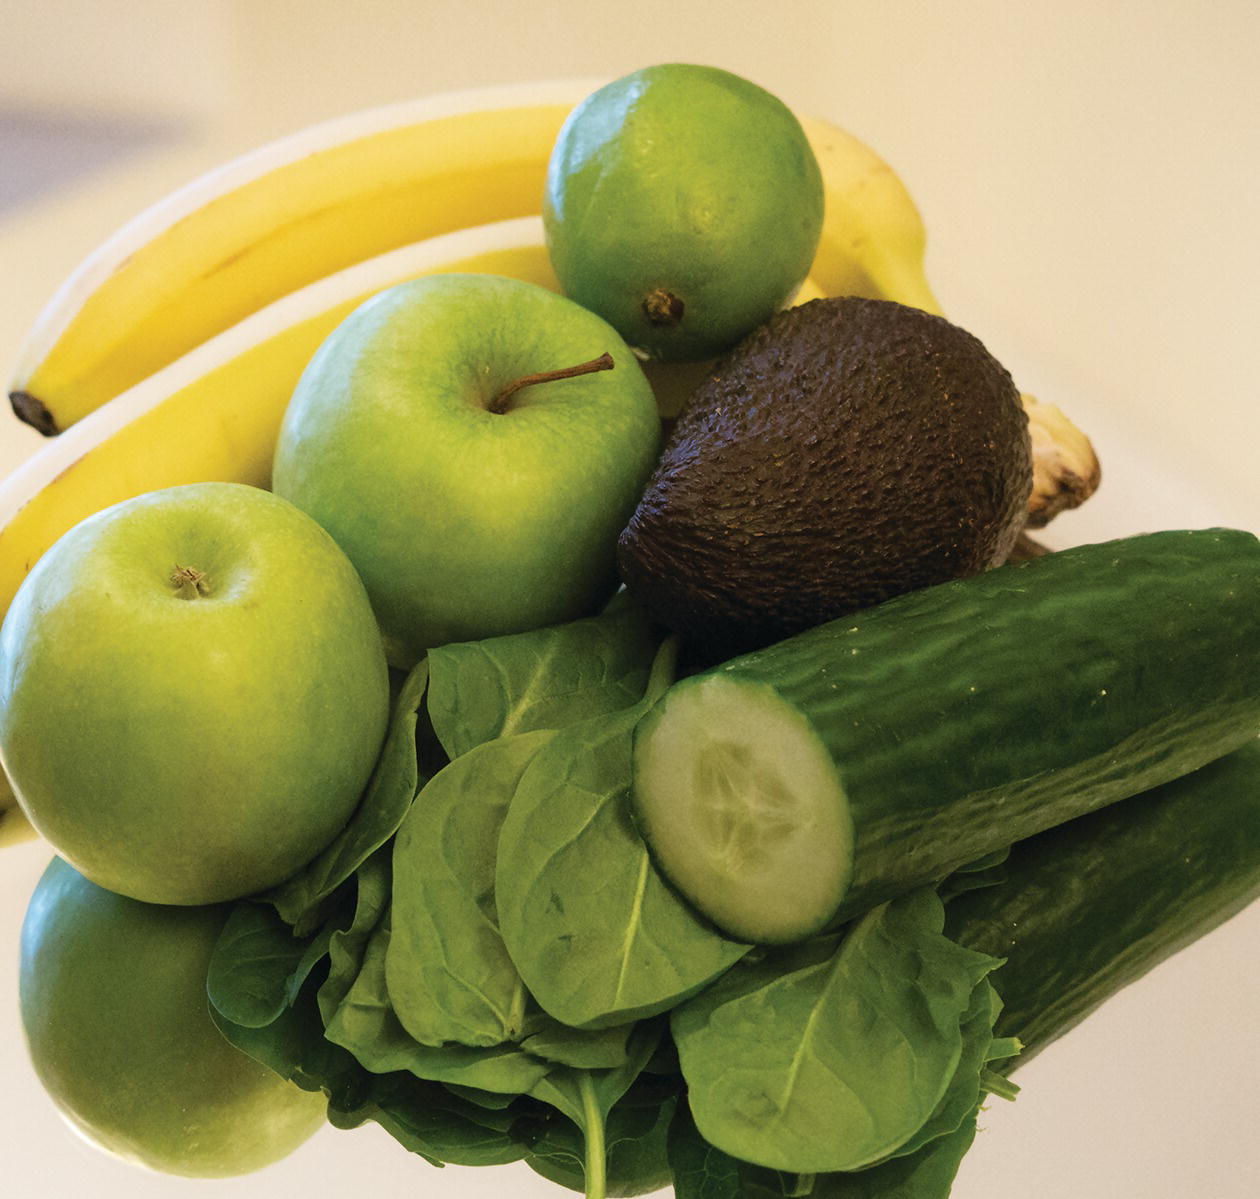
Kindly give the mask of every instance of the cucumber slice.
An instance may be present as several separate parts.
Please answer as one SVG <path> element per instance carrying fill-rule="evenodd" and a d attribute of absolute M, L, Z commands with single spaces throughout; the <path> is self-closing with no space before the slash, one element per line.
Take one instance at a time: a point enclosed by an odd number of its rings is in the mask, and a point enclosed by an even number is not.
<path fill-rule="evenodd" d="M 633 803 L 637 822 L 662 871 L 685 897 L 729 936 L 761 944 L 789 942 L 845 920 L 1024 838 L 1187 773 L 1251 740 L 1260 732 L 1260 543 L 1251 533 L 1222 529 L 1157 533 L 1068 550 L 913 593 L 814 629 L 675 684 L 636 731 Z"/>
<path fill-rule="evenodd" d="M 667 878 L 687 880 L 687 893 L 693 904 L 725 931 L 740 940 L 791 940 L 814 931 L 817 912 L 829 913 L 839 906 L 850 880 L 853 855 L 853 826 L 841 782 L 827 748 L 806 718 L 771 687 L 714 674 L 672 689 L 641 725 L 635 764 L 639 826 Z"/>

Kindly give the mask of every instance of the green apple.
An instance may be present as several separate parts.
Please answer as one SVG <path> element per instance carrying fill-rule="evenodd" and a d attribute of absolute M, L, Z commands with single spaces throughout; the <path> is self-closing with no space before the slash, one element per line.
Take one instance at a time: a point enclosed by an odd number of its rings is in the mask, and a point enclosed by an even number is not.
<path fill-rule="evenodd" d="M 496 276 L 449 273 L 406 282 L 374 297 L 350 315 L 319 348 L 295 390 L 279 435 L 272 488 L 301 507 L 332 533 L 364 578 L 394 664 L 406 667 L 434 645 L 520 631 L 579 617 L 604 601 L 616 585 L 614 545 L 638 499 L 659 453 L 660 424 L 653 394 L 635 357 L 611 326 L 570 300 L 532 284 Z M 514 388 L 519 381 L 568 368 L 582 373 Z"/>
<path fill-rule="evenodd" d="M 211 953 L 228 912 L 225 907 L 172 907 L 140 903 L 94 885 L 59 858 L 54 858 L 36 886 L 22 927 L 19 984 L 21 1018 L 35 1072 L 63 1115 L 90 1141 L 113 1154 L 160 1171 L 194 1177 L 222 1177 L 254 1171 L 287 1155 L 323 1124 L 326 1104 L 322 1094 L 303 1091 L 230 1045 L 213 1024 L 206 999 L 206 976 Z"/>
<path fill-rule="evenodd" d="M 205 483 L 152 492 L 103 510 L 72 528 L 46 552 L 20 587 L 0 630 L 0 756 L 25 813 L 58 852 L 92 880 L 122 894 L 155 903 L 205 904 L 250 894 L 282 881 L 323 849 L 347 822 L 374 765 L 389 714 L 388 673 L 380 636 L 362 582 L 329 535 L 296 507 L 262 490 L 238 484 Z"/>

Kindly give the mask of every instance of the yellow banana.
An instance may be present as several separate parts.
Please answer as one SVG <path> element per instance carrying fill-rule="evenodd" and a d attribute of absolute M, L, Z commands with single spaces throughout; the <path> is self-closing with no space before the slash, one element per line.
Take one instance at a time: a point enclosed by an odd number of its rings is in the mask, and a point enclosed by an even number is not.
<path fill-rule="evenodd" d="M 923 268 L 927 233 L 913 198 L 890 165 L 858 138 L 835 125 L 815 119 L 800 118 L 822 170 L 825 198 L 824 225 L 810 276 L 830 295 L 856 295 L 893 300 L 942 315 Z"/>
<path fill-rule="evenodd" d="M 58 433 L 120 393 L 286 294 L 375 255 L 452 230 L 540 212 L 546 163 L 563 118 L 601 81 L 572 81 L 461 93 L 368 111 L 318 126 L 267 146 L 185 187 L 132 221 L 88 258 L 50 301 L 20 352 L 10 394 L 16 413 L 45 433 Z M 923 273 L 924 228 L 912 200 L 889 166 L 858 139 L 823 121 L 805 120 L 804 125 L 823 168 L 827 215 L 814 276 L 823 292 L 880 296 L 937 310 Z"/>
<path fill-rule="evenodd" d="M 58 431 L 193 348 L 287 293 L 367 258 L 447 231 L 538 211 L 547 155 L 580 86 L 565 83 L 454 94 L 371 110 L 322 124 L 255 151 L 183 187 L 130 222 L 85 260 L 49 304 L 19 359 L 12 392 L 18 413 L 47 432 Z"/>
<path fill-rule="evenodd" d="M 7 609 L 19 584 L 45 550 L 76 522 L 111 504 L 149 490 L 193 481 L 224 480 L 267 486 L 276 437 L 283 413 L 301 371 L 322 340 L 356 305 L 384 287 L 423 274 L 456 270 L 506 274 L 556 288 L 544 245 L 540 218 L 524 218 L 444 235 L 368 260 L 281 298 L 105 404 L 36 454 L 0 484 L 0 618 Z"/>
<path fill-rule="evenodd" d="M 0 848 L 32 839 L 38 835 L 19 805 L 5 774 L 0 769 Z"/>

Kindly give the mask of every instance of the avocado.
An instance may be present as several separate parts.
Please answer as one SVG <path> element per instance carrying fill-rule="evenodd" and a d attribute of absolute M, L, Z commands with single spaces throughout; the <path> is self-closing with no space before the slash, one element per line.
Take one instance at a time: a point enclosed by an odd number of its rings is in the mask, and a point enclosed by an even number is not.
<path fill-rule="evenodd" d="M 914 589 L 981 572 L 1006 560 L 1023 527 L 1033 478 L 1027 416 L 1011 376 L 974 336 L 943 318 L 889 301 L 829 296 L 780 313 L 751 333 L 699 385 L 677 423 L 639 504 L 618 542 L 618 562 L 626 588 L 703 660 L 719 661 Z"/>

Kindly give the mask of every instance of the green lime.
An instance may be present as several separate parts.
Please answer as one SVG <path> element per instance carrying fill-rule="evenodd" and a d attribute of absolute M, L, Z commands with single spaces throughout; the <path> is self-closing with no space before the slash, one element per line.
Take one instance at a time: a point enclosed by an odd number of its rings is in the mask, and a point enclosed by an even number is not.
<path fill-rule="evenodd" d="M 46 1090 L 69 1123 L 105 1151 L 156 1170 L 191 1177 L 223 1177 L 257 1170 L 287 1155 L 323 1124 L 326 1105 L 323 1095 L 303 1091 L 229 1044 L 210 1017 L 205 985 L 209 959 L 228 912 L 226 907 L 165 907 L 123 898 L 90 882 L 62 860 L 55 857 L 38 883 L 27 910 L 21 937 L 20 1009 L 32 1062 Z"/>
<path fill-rule="evenodd" d="M 787 303 L 810 269 L 823 222 L 823 190 L 820 169 L 799 121 L 780 100 L 748 80 L 714 67 L 667 63 L 635 72 L 600 88 L 570 113 L 550 158 L 544 202 L 544 219 L 553 267 L 567 295 L 606 318 L 646 359 L 687 362 L 720 353 Z"/>

